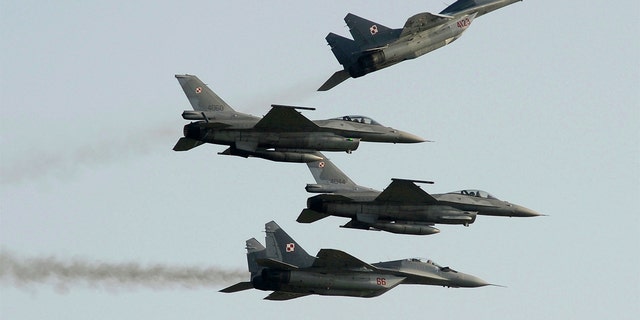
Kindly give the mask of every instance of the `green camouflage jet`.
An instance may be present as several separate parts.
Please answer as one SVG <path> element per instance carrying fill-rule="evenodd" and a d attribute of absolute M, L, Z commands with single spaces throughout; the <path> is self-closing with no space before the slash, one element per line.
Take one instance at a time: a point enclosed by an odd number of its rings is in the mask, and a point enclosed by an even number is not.
<path fill-rule="evenodd" d="M 324 193 L 307 199 L 307 208 L 303 210 L 296 220 L 301 223 L 311 223 L 329 216 L 338 216 L 352 219 L 342 227 L 369 230 L 379 230 L 402 234 L 427 235 L 440 232 L 433 224 L 459 224 L 467 226 L 475 221 L 477 215 L 483 215 L 517 217 L 532 217 L 541 215 L 533 210 L 501 200 L 481 190 L 464 190 L 441 194 L 430 195 L 419 187 L 415 183 L 434 183 L 429 181 L 393 179 L 391 184 L 382 192 L 370 188 L 359 186 L 322 154 L 318 152 L 315 155 L 324 159 L 307 164 L 317 184 L 307 184 L 306 191 L 313 193 Z"/>
<path fill-rule="evenodd" d="M 430 260 L 412 259 L 397 260 L 370 264 L 362 261 L 342 251 L 331 249 L 321 249 L 315 257 L 310 255 L 283 230 L 274 221 L 265 224 L 266 236 L 266 248 L 254 238 L 246 241 L 248 268 L 251 274 L 249 282 L 242 282 L 221 290 L 219 292 L 231 293 L 255 288 L 261 290 L 274 292 L 267 296 L 265 300 L 288 300 L 313 294 L 331 296 L 376 297 L 401 284 L 433 285 L 447 287 L 482 287 L 490 284 L 477 277 L 459 272 L 447 267 L 442 267 Z"/>
<path fill-rule="evenodd" d="M 344 19 L 354 40 L 331 33 L 327 35 L 326 40 L 330 46 L 336 58 L 345 69 L 336 72 L 317 91 L 326 91 L 330 89 L 351 77 L 356 78 L 406 60 L 415 58 L 449 44 L 459 38 L 462 34 L 471 24 L 473 20 L 487 13 L 522 0 L 458 0 L 437 14 L 425 12 L 417 14 L 409 18 L 402 29 L 392 29 L 349 13 Z"/>
<path fill-rule="evenodd" d="M 185 110 L 182 115 L 185 120 L 197 120 L 184 126 L 184 137 L 180 138 L 172 150 L 185 151 L 206 143 L 229 145 L 228 149 L 219 154 L 245 157 L 258 157 L 274 161 L 291 162 L 312 162 L 320 159 L 312 154 L 316 151 L 345 151 L 349 153 L 358 148 L 360 141 L 395 143 L 417 143 L 426 141 L 418 136 L 388 127 L 383 126 L 369 117 L 363 116 L 345 116 L 333 119 L 310 121 L 295 109 L 314 110 L 314 108 L 273 105 L 271 110 L 262 118 L 238 112 L 233 109 L 199 79 L 193 75 L 176 75 L 177 78 L 194 110 Z"/>

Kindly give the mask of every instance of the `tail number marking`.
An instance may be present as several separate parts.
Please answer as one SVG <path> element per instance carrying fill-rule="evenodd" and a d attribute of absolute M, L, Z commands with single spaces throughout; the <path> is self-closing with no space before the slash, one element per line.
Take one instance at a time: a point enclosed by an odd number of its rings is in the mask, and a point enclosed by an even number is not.
<path fill-rule="evenodd" d="M 463 19 L 457 22 L 457 27 L 460 28 L 464 28 L 468 27 L 471 23 L 470 19 L 468 17 Z"/>
<path fill-rule="evenodd" d="M 386 278 L 382 278 L 378 277 L 380 278 L 376 278 L 376 281 L 377 285 L 384 286 L 386 285 Z"/>

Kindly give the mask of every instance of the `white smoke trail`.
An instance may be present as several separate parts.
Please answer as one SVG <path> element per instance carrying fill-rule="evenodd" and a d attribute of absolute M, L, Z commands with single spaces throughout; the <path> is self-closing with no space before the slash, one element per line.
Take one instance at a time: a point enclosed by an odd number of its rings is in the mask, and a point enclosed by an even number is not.
<path fill-rule="evenodd" d="M 248 271 L 223 269 L 214 267 L 174 266 L 159 264 L 144 266 L 134 262 L 120 263 L 91 262 L 77 259 L 69 261 L 63 261 L 54 257 L 23 258 L 7 252 L 3 251 L 0 254 L 0 284 L 18 287 L 26 287 L 37 284 L 50 284 L 63 291 L 72 286 L 84 284 L 93 287 L 101 287 L 107 289 L 132 289 L 138 287 L 157 289 L 186 288 L 192 289 L 218 287 L 248 279 Z"/>
<path fill-rule="evenodd" d="M 10 185 L 50 176 L 71 176 L 80 169 L 122 160 L 132 156 L 144 155 L 161 146 L 163 151 L 170 152 L 174 142 L 172 138 L 176 140 L 181 134 L 181 128 L 168 128 L 168 126 L 159 126 L 143 131 L 128 135 L 119 139 L 115 137 L 104 137 L 89 144 L 72 147 L 52 152 L 32 151 L 11 162 L 5 161 L 0 162 L 0 184 Z"/>
<path fill-rule="evenodd" d="M 113 133 L 102 136 L 84 145 L 72 146 L 65 146 L 50 152 L 34 150 L 11 161 L 4 159 L 0 162 L 0 185 L 13 185 L 52 176 L 70 177 L 84 167 L 92 168 L 99 165 L 111 163 L 136 156 L 141 156 L 159 150 L 169 153 L 175 142 L 182 134 L 182 126 L 166 125 L 159 125 L 154 128 L 147 128 L 141 131 L 133 132 L 119 137 Z M 255 94 L 241 106 L 233 106 L 239 112 L 251 113 L 257 116 L 261 116 L 267 113 L 271 104 L 286 104 L 305 105 L 305 102 L 315 94 L 321 80 L 308 79 L 296 82 L 290 86 L 263 95 Z M 175 112 L 177 118 L 182 111 L 179 110 Z M 311 114 L 304 114 L 313 118 Z"/>

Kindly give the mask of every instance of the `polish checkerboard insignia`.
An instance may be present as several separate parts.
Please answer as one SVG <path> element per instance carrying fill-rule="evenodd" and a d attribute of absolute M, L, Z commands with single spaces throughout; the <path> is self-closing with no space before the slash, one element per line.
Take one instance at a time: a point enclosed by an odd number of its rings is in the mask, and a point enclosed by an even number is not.
<path fill-rule="evenodd" d="M 287 245 L 286 243 L 285 251 L 288 252 L 294 252 L 295 248 L 295 244 L 293 243 L 288 243 Z"/>

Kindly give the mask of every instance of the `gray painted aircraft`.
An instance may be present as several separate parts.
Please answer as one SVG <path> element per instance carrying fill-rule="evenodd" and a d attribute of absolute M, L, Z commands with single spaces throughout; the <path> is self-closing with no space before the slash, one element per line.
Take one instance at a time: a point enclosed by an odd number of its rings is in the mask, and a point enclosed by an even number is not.
<path fill-rule="evenodd" d="M 312 152 L 318 151 L 345 151 L 349 153 L 358 148 L 360 141 L 395 143 L 415 143 L 427 141 L 418 136 L 382 125 L 367 116 L 345 116 L 334 119 L 311 121 L 295 109 L 314 110 L 314 108 L 273 105 L 271 110 L 262 118 L 235 111 L 198 78 L 193 75 L 176 75 L 177 78 L 194 110 L 185 110 L 182 115 L 185 120 L 197 120 L 184 126 L 184 137 L 180 138 L 172 150 L 185 151 L 206 143 L 229 145 L 228 149 L 219 154 L 246 157 L 257 157 L 275 161 L 292 162 L 307 162 L 319 160 Z"/>
<path fill-rule="evenodd" d="M 339 63 L 343 66 L 344 70 L 338 71 L 317 90 L 326 91 L 351 77 L 356 78 L 409 59 L 413 59 L 451 43 L 460 37 L 465 30 L 469 27 L 474 19 L 492 11 L 522 0 L 458 0 L 437 14 L 425 12 L 417 14 L 409 18 L 402 29 L 392 29 L 349 13 L 344 19 L 354 40 L 331 33 L 327 35 L 326 39 Z"/>
<path fill-rule="evenodd" d="M 315 155 L 324 159 L 307 164 L 317 184 L 308 184 L 305 189 L 311 193 L 324 193 L 307 199 L 307 208 L 303 210 L 296 220 L 301 223 L 311 223 L 329 216 L 338 216 L 352 219 L 342 227 L 369 230 L 379 230 L 402 234 L 427 235 L 440 232 L 433 224 L 459 224 L 467 226 L 475 221 L 477 215 L 483 215 L 517 217 L 532 217 L 541 215 L 533 210 L 501 200 L 481 190 L 464 190 L 441 194 L 430 195 L 419 187 L 416 183 L 434 183 L 429 181 L 393 179 L 391 184 L 382 192 L 370 188 L 359 186 L 320 152 Z"/>
<path fill-rule="evenodd" d="M 242 282 L 221 290 L 219 292 L 231 293 L 255 288 L 261 290 L 274 292 L 267 296 L 267 300 L 287 300 L 314 294 L 332 296 L 377 297 L 400 284 L 436 285 L 446 287 L 482 287 L 490 284 L 477 277 L 459 272 L 447 267 L 443 267 L 430 260 L 406 259 L 369 264 L 342 251 L 331 249 L 321 249 L 315 257 L 310 255 L 283 230 L 274 221 L 265 224 L 266 236 L 266 247 L 253 238 L 246 241 L 248 268 L 251 274 L 249 282 Z"/>

